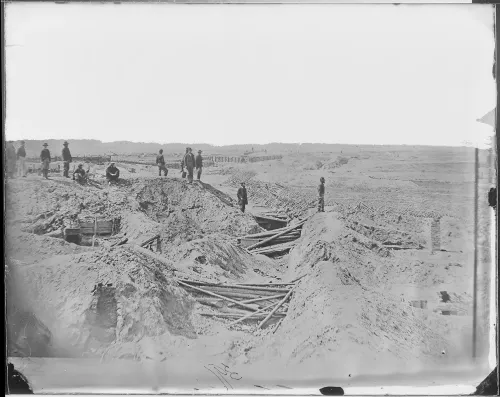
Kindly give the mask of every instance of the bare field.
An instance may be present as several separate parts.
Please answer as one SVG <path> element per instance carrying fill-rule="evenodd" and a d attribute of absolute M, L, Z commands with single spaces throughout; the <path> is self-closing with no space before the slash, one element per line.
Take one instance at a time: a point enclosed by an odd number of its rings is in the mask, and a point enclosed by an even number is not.
<path fill-rule="evenodd" d="M 326 378 L 344 387 L 365 385 L 366 379 L 384 375 L 385 382 L 396 384 L 395 372 L 426 385 L 430 371 L 444 371 L 437 384 L 455 383 L 454 375 L 473 385 L 489 372 L 485 362 L 488 352 L 489 277 L 496 253 L 490 251 L 491 210 L 487 205 L 487 193 L 495 171 L 489 153 L 481 150 L 476 181 L 474 150 L 464 148 L 359 147 L 344 146 L 333 152 L 275 151 L 282 159 L 249 163 L 218 163 L 203 170 L 202 182 L 188 185 L 173 168 L 167 177 L 158 177 L 156 166 L 116 162 L 123 180 L 110 187 L 104 182 L 104 165 L 89 165 L 92 183 L 85 187 L 54 173 L 48 181 L 35 175 L 7 181 L 6 194 L 9 356 L 33 383 L 36 392 L 82 390 L 126 387 L 139 390 L 216 391 L 290 392 L 290 388 L 323 386 Z M 231 326 L 231 319 L 206 316 L 216 310 L 202 302 L 178 281 L 183 279 L 202 280 L 213 283 L 259 283 L 274 284 L 294 282 L 294 292 L 282 321 L 258 330 L 255 320 Z M 278 211 L 291 219 L 309 217 L 292 251 L 278 260 L 251 253 L 236 244 L 236 237 L 263 232 L 252 215 L 263 209 Z M 114 236 L 96 238 L 94 247 L 73 244 L 62 240 L 62 230 L 80 220 L 97 218 L 118 220 Z M 471 360 L 474 251 L 475 232 L 479 250 L 479 363 Z M 236 190 L 242 181 L 246 182 L 250 202 L 244 215 L 236 204 Z M 322 175 L 326 180 L 326 212 L 316 213 L 317 186 Z M 154 235 L 161 236 L 161 252 L 153 253 L 137 246 Z M 229 386 L 207 369 L 211 364 L 225 367 Z M 478 191 L 478 220 L 474 219 L 476 187 Z M 112 246 L 126 237 L 126 244 Z"/>

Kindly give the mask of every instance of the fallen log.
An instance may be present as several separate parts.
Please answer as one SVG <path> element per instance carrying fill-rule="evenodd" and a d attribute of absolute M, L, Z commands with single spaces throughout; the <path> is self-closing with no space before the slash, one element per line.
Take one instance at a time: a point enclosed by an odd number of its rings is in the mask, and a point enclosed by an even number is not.
<path fill-rule="evenodd" d="M 279 294 L 281 295 L 276 295 L 272 296 L 264 297 L 257 298 L 244 301 L 241 302 L 246 304 L 251 303 L 263 301 L 269 301 L 272 299 L 278 299 L 283 297 L 286 295 Z M 231 304 L 227 306 L 229 307 L 233 307 L 234 305 L 235 304 Z"/>
<path fill-rule="evenodd" d="M 124 238 L 124 239 L 118 241 L 114 243 L 109 247 L 112 247 L 119 246 L 125 244 L 128 240 L 128 238 Z"/>
<path fill-rule="evenodd" d="M 279 233 L 284 230 L 290 228 L 288 227 L 284 228 L 275 229 L 271 231 L 263 232 L 250 235 L 247 235 L 243 236 L 237 238 L 242 239 L 262 238 L 271 236 Z M 292 233 L 300 234 L 300 231 L 297 230 L 293 230 Z"/>
<path fill-rule="evenodd" d="M 239 299 L 248 300 L 263 297 L 261 298 L 265 298 L 268 296 L 265 296 L 257 294 L 252 294 L 234 293 L 226 292 L 228 291 L 214 290 L 213 289 L 208 291 L 213 292 L 223 296 L 228 297 L 235 299 Z M 195 294 L 202 294 L 199 292 L 192 292 Z"/>
<path fill-rule="evenodd" d="M 240 315 L 236 314 L 232 314 L 212 313 L 200 313 L 200 315 L 204 316 L 213 317 L 230 318 L 234 318 L 241 317 Z M 250 319 L 255 319 L 257 320 L 265 317 L 265 314 L 258 314 L 247 318 Z M 286 314 L 276 313 L 278 314 L 274 314 L 269 318 L 281 318 L 286 317 Z"/>
<path fill-rule="evenodd" d="M 287 300 L 289 298 L 293 291 L 293 289 L 287 293 L 287 294 L 283 299 L 283 300 L 278 303 L 274 308 L 267 316 L 259 325 L 258 328 L 262 328 L 266 323 L 275 313 Z"/>
<path fill-rule="evenodd" d="M 280 251 L 293 248 L 296 244 L 294 243 L 286 243 L 282 244 L 266 247 L 261 248 L 257 250 L 251 251 L 252 254 L 257 254 L 267 252 L 280 252 Z"/>
<path fill-rule="evenodd" d="M 293 248 L 296 244 L 293 244 L 284 243 L 280 244 L 277 244 L 273 246 L 268 246 L 257 249 L 259 250 L 253 250 L 249 252 L 252 254 L 259 254 L 267 252 L 278 252 L 289 249 Z"/>
<path fill-rule="evenodd" d="M 287 228 L 283 231 L 275 235 L 270 237 L 265 240 L 255 244 L 247 248 L 249 251 L 265 244 L 277 238 L 278 237 L 283 235 L 290 231 L 295 229 L 303 225 L 306 221 L 305 219 L 304 221 L 300 222 L 294 226 Z"/>
<path fill-rule="evenodd" d="M 221 299 L 217 299 L 216 301 L 208 299 L 199 298 L 195 300 L 201 304 L 216 308 L 220 309 L 221 308 L 223 307 L 223 302 Z"/>
<path fill-rule="evenodd" d="M 160 238 L 160 235 L 159 234 L 145 241 L 140 244 L 141 247 L 145 247 L 145 246 L 150 244 L 155 241 L 155 240 Z"/>
<path fill-rule="evenodd" d="M 274 306 L 278 304 L 276 301 L 275 303 L 274 303 L 263 308 L 258 310 L 257 312 L 248 314 L 249 315 L 244 316 L 237 320 L 229 324 L 229 326 L 232 326 L 237 324 L 249 318 L 250 317 L 254 316 L 258 313 L 261 313 Z"/>
<path fill-rule="evenodd" d="M 178 281 L 179 285 L 180 284 L 196 290 L 222 299 L 234 303 L 238 305 L 254 311 L 256 310 L 255 308 L 251 306 L 234 300 L 230 298 L 219 295 L 212 292 L 208 291 L 202 289 L 185 283 L 179 280 Z"/>
<path fill-rule="evenodd" d="M 278 292 L 282 292 L 284 293 L 289 291 L 284 288 L 268 288 L 265 283 L 260 285 L 263 287 L 246 285 L 234 284 L 230 285 L 224 284 L 206 283 L 194 281 L 189 280 L 181 279 L 181 281 L 198 285 L 204 285 L 205 287 L 224 288 L 230 288 L 243 290 L 258 291 L 264 291 L 269 292 L 267 291 Z"/>
<path fill-rule="evenodd" d="M 281 318 L 276 325 L 273 331 L 273 335 L 275 333 L 280 325 L 284 318 Z"/>
<path fill-rule="evenodd" d="M 239 283 L 235 285 L 250 286 L 262 286 L 266 285 L 275 286 L 286 286 L 293 285 L 295 284 L 291 282 L 289 283 L 279 283 L 261 284 L 255 284 L 247 283 L 249 284 L 243 283 Z"/>

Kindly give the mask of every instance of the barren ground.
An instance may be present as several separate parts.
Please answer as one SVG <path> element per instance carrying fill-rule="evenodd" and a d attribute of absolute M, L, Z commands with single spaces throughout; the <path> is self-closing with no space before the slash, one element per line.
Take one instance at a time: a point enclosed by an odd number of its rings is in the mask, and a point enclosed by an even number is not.
<path fill-rule="evenodd" d="M 46 181 L 35 175 L 9 181 L 6 186 L 9 355 L 30 380 L 36 392 L 107 389 L 202 391 L 250 390 L 254 392 L 289 392 L 301 387 L 316 389 L 333 383 L 345 388 L 370 384 L 397 384 L 397 378 L 421 385 L 460 383 L 475 385 L 490 371 L 485 364 L 488 348 L 489 277 L 494 256 L 490 249 L 490 210 L 487 206 L 487 193 L 493 172 L 487 153 L 480 153 L 479 181 L 474 180 L 474 152 L 469 149 L 399 147 L 364 149 L 353 148 L 337 153 L 283 153 L 283 159 L 245 164 L 224 164 L 205 168 L 201 183 L 188 186 L 175 169 L 160 179 L 154 166 L 118 164 L 123 180 L 116 186 L 107 186 L 102 177 L 104 166 L 91 166 L 92 185 L 83 187 L 56 174 Z M 228 328 L 228 320 L 200 316 L 206 309 L 175 281 L 180 278 L 233 283 L 286 283 L 299 277 L 287 314 L 279 328 L 271 326 L 256 333 L 254 323 Z M 261 231 L 251 214 L 266 208 L 282 211 L 291 218 L 315 214 L 316 189 L 320 176 L 326 177 L 326 212 L 309 218 L 293 251 L 279 260 L 251 254 L 236 245 L 236 237 Z M 117 219 L 116 234 L 110 238 L 97 238 L 95 246 L 70 244 L 61 239 L 60 231 L 74 221 L 96 218 Z M 471 361 L 474 251 L 474 208 L 475 186 L 479 189 L 477 241 L 479 266 L 479 363 Z M 246 181 L 249 195 L 248 213 L 242 215 L 235 204 L 236 189 L 241 181 Z M 223 364 L 236 373 L 226 386 L 205 367 Z M 157 233 L 162 237 L 162 254 L 154 254 L 136 245 Z M 96 299 L 92 288 L 100 282 L 110 287 Z M 431 221 L 439 220 L 440 230 L 431 238 Z M 111 248 L 111 244 L 126 237 L 127 244 Z M 431 372 L 442 371 L 438 379 L 430 377 Z M 433 250 L 432 239 L 440 240 Z"/>

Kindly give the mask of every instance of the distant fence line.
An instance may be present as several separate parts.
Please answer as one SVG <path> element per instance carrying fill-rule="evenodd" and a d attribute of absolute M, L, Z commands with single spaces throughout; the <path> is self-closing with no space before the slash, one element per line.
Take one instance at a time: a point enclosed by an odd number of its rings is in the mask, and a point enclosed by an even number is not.
<path fill-rule="evenodd" d="M 215 163 L 225 162 L 240 163 L 250 163 L 262 161 L 266 161 L 278 159 L 282 159 L 282 155 L 271 155 L 267 156 L 258 156 L 254 157 L 240 156 L 208 156 L 207 158 L 211 160 Z"/>
<path fill-rule="evenodd" d="M 98 164 L 104 164 L 113 161 L 128 164 L 133 164 L 156 165 L 155 159 L 150 157 L 141 159 L 142 158 L 131 159 L 132 156 L 104 156 L 81 156 L 73 157 L 73 162 L 80 162 Z M 282 155 L 256 156 L 257 157 L 237 156 L 222 156 L 215 155 L 211 156 L 203 156 L 203 165 L 206 167 L 210 167 L 217 163 L 250 163 L 273 160 L 282 159 Z M 180 158 L 179 161 L 170 161 L 166 163 L 167 168 L 180 169 Z M 27 162 L 40 162 L 40 158 L 38 157 L 27 158 Z M 62 156 L 52 156 L 52 162 L 63 161 Z"/>
<path fill-rule="evenodd" d="M 80 162 L 84 162 L 98 164 L 103 164 L 111 161 L 112 156 L 77 156 L 72 158 L 72 163 Z M 37 163 L 41 162 L 40 157 L 30 157 L 25 160 L 30 163 Z M 60 156 L 51 156 L 51 161 L 54 162 L 63 161 L 63 158 Z"/>

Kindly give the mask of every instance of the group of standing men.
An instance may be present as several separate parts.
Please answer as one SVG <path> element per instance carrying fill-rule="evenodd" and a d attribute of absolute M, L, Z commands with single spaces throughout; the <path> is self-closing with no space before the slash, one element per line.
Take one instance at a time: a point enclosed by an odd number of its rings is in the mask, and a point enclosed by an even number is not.
<path fill-rule="evenodd" d="M 202 151 L 199 149 L 196 158 L 192 152 L 192 148 L 186 147 L 186 152 L 181 162 L 181 172 L 183 177 L 187 175 L 188 183 L 191 184 L 193 183 L 194 175 L 194 171 L 196 168 L 197 176 L 197 181 L 200 181 L 202 172 L 203 164 Z M 184 171 L 185 168 L 187 172 Z"/>
<path fill-rule="evenodd" d="M 184 155 L 181 161 L 181 174 L 184 179 L 187 175 L 188 183 L 193 183 L 194 177 L 194 171 L 196 168 L 197 181 L 201 181 L 201 177 L 203 165 L 202 151 L 198 149 L 198 153 L 195 157 L 192 152 L 192 148 L 187 147 Z M 164 173 L 164 177 L 168 175 L 168 169 L 167 169 L 163 153 L 163 149 L 160 149 L 158 154 L 156 158 L 156 163 L 158 167 L 159 171 L 159 176 L 162 176 L 162 172 Z"/>
<path fill-rule="evenodd" d="M 16 160 L 18 164 L 17 168 L 19 176 L 26 177 L 27 174 L 25 161 L 26 157 L 25 142 L 21 140 L 21 145 L 16 152 L 15 148 L 12 141 L 8 141 L 6 147 L 6 165 L 8 178 L 13 178 L 16 170 Z M 197 157 L 192 152 L 192 148 L 187 147 L 185 154 L 181 162 L 181 168 L 182 178 L 187 177 L 189 185 L 193 183 L 195 168 L 197 173 L 197 180 L 200 181 L 202 172 L 203 164 L 202 151 L 198 150 Z M 69 144 L 66 140 L 63 144 L 62 156 L 63 162 L 63 176 L 69 179 L 69 174 L 70 164 L 73 160 L 69 148 Z M 47 143 L 44 143 L 40 156 L 42 164 L 42 174 L 47 180 L 51 158 Z M 248 203 L 247 192 L 245 183 L 241 183 L 241 187 L 237 191 L 238 204 L 242 212 L 245 212 L 245 208 Z M 318 212 L 324 212 L 325 179 L 321 176 L 318 188 Z M 109 166 L 106 170 L 106 178 L 110 184 L 114 181 L 118 180 L 120 173 L 114 162 L 111 162 Z M 162 176 L 162 171 L 166 177 L 168 173 L 163 153 L 163 149 L 160 149 L 156 160 L 159 170 L 159 176 Z M 87 179 L 89 171 L 82 170 L 84 165 L 80 164 L 73 173 L 73 179 L 81 183 Z"/>

